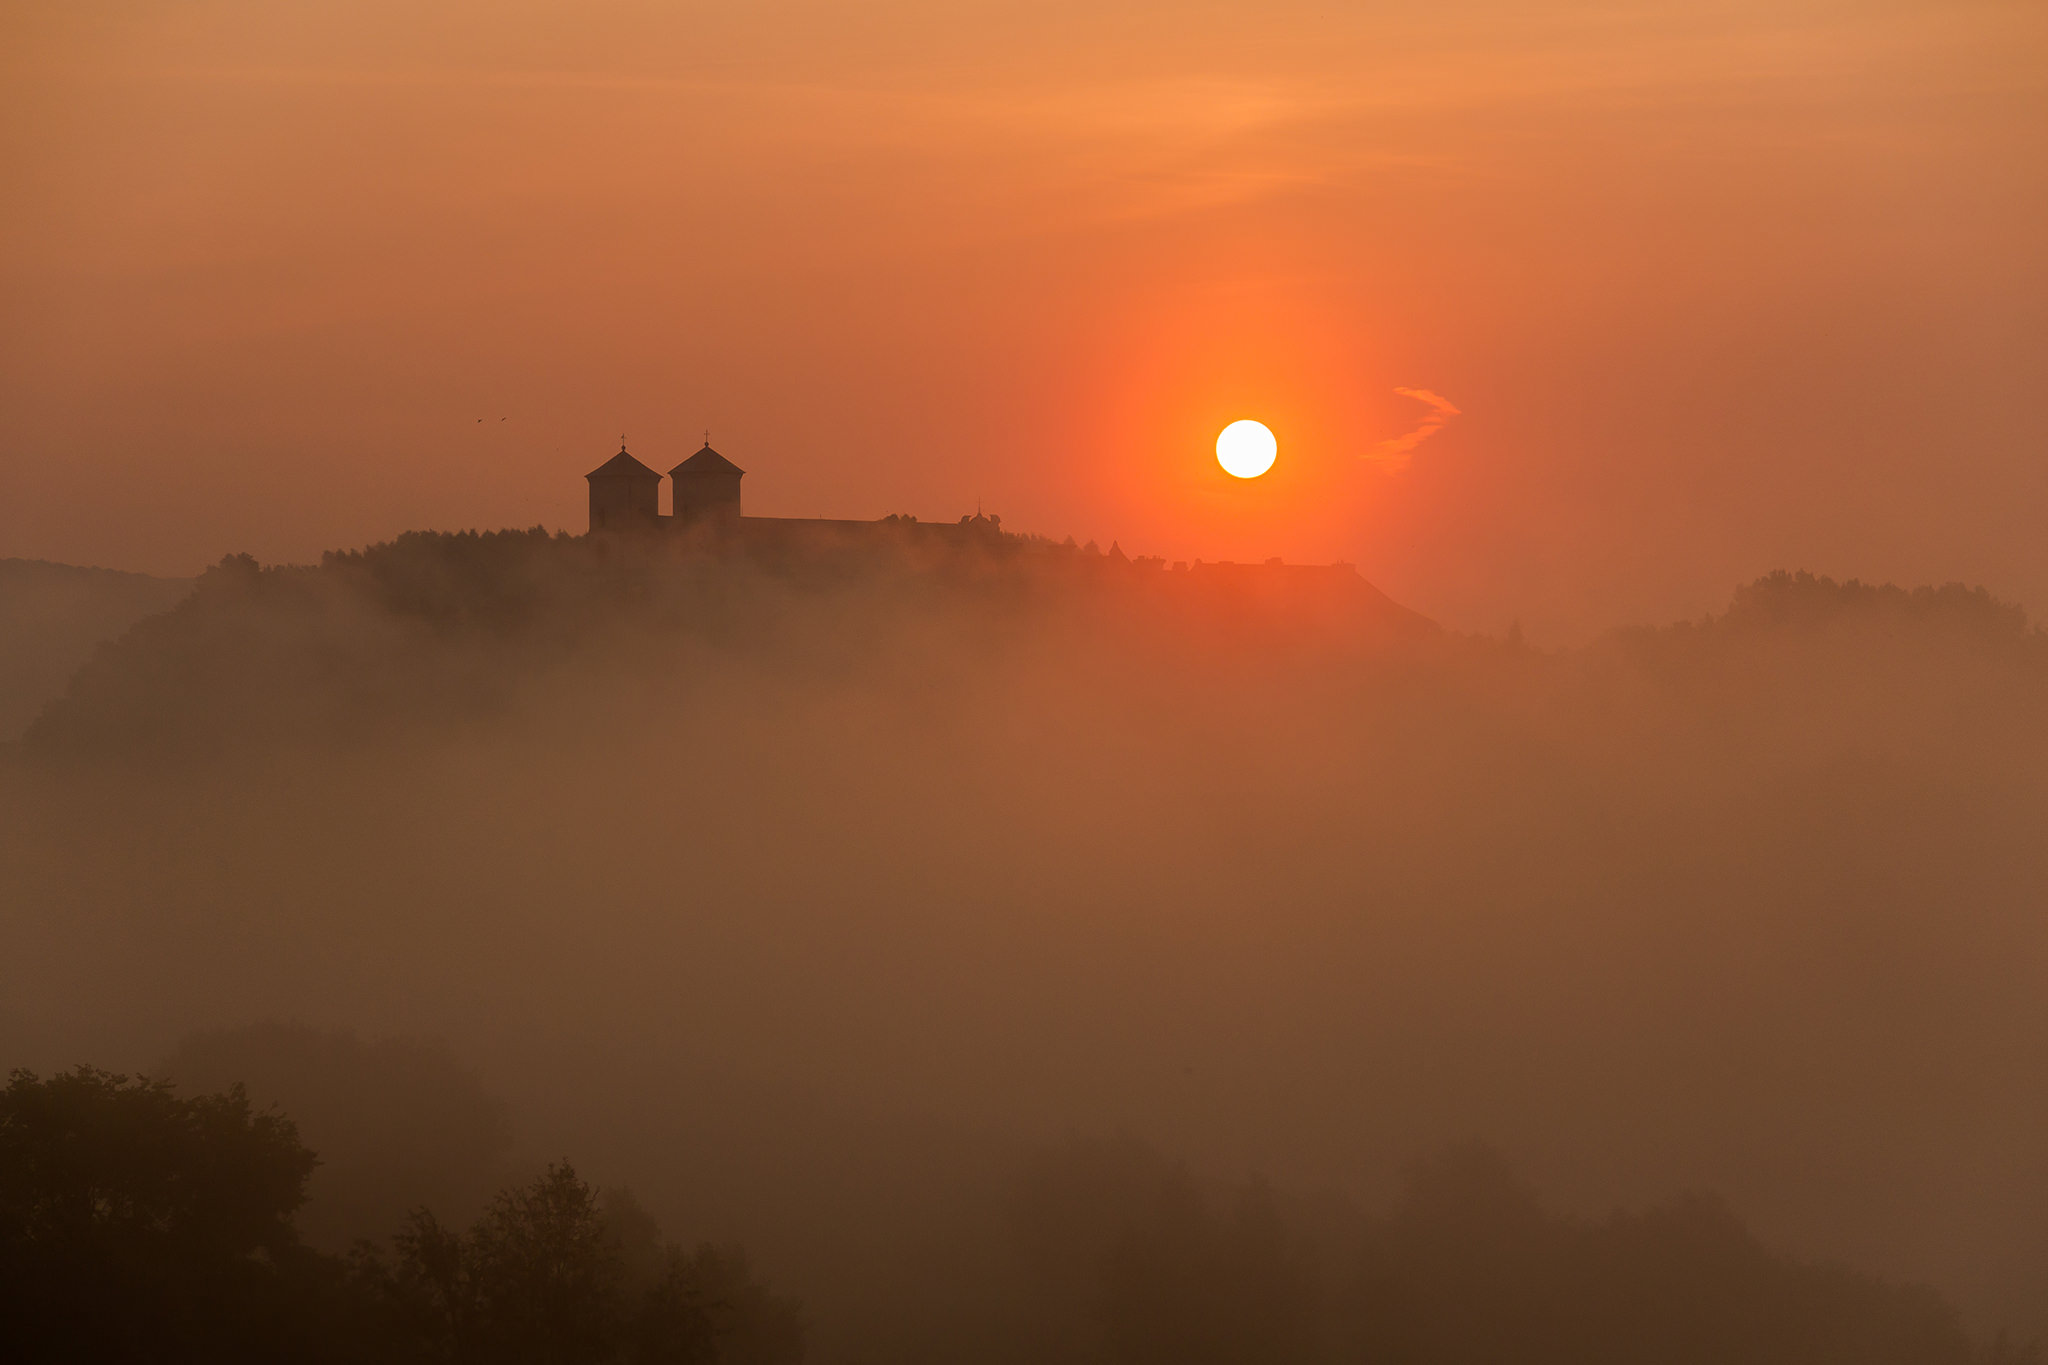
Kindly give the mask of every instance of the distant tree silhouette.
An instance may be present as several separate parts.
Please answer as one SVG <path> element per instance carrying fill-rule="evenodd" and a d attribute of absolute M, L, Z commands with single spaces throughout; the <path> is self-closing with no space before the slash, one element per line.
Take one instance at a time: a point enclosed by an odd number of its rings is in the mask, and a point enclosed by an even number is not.
<path fill-rule="evenodd" d="M 1806 1264 L 1769 1252 L 1718 1202 L 1701 1196 L 1591 1222 L 1554 1215 L 1537 1202 L 1498 1154 L 1482 1147 L 1451 1148 L 1417 1164 L 1395 1209 L 1384 1219 L 1319 1206 L 1288 1205 L 1256 1183 L 1233 1190 L 1203 1187 L 1182 1168 L 1135 1143 L 1077 1144 L 1040 1156 L 1020 1177 L 1012 1228 L 1025 1285 L 1015 1334 L 1025 1344 L 1004 1358 L 1146 1365 L 1161 1363 L 1363 1362 L 1380 1365 L 1955 1365 L 2033 1362 L 2036 1355 L 2001 1341 L 1978 1353 L 1947 1304 L 1929 1290 L 1897 1287 L 1844 1269 Z"/>
<path fill-rule="evenodd" d="M 429 1210 L 417 1210 L 394 1238 L 390 1264 L 366 1250 L 359 1261 L 364 1278 L 383 1290 L 399 1326 L 412 1330 L 424 1354 L 454 1362 L 531 1362 L 563 1365 L 612 1361 L 618 1353 L 624 1276 L 622 1259 L 600 1216 L 596 1194 L 567 1164 L 552 1166 L 529 1187 L 503 1192 L 466 1235 L 445 1227 Z"/>
<path fill-rule="evenodd" d="M 357 1279 L 380 1305 L 385 1326 L 407 1358 L 479 1365 L 795 1365 L 804 1357 L 801 1317 L 794 1303 L 775 1297 L 753 1280 L 740 1254 L 706 1247 L 690 1254 L 662 1242 L 653 1220 L 624 1191 L 602 1198 L 565 1163 L 551 1166 L 531 1184 L 503 1192 L 466 1235 L 449 1229 L 426 1210 L 415 1211 L 387 1254 L 366 1245 L 355 1254 Z"/>
<path fill-rule="evenodd" d="M 1219 1215 L 1187 1171 L 1134 1142 L 1076 1145 L 1041 1158 L 1023 1176 L 1014 1228 L 1037 1317 L 1034 1332 L 1051 1358 L 1109 1361 L 1129 1365 L 1307 1361 L 1314 1358 L 1318 1306 L 1311 1270 L 1264 1188 L 1246 1189 Z"/>
<path fill-rule="evenodd" d="M 1483 1365 L 1510 1360 L 1538 1365 L 1951 1365 L 1968 1365 L 1976 1356 L 1953 1311 L 1931 1291 L 1896 1287 L 1846 1270 L 1803 1264 L 1768 1252 L 1718 1201 L 1696 1197 L 1591 1224 L 1551 1216 L 1515 1179 L 1498 1155 L 1481 1148 L 1458 1148 L 1418 1164 L 1393 1218 L 1370 1240 L 1351 1307 L 1351 1346 L 1363 1358 L 1431 1365 Z"/>
<path fill-rule="evenodd" d="M 1990 638 L 2019 638 L 2029 632 L 2023 608 L 1994 598 L 1986 589 L 1956 583 L 1907 589 L 1893 584 L 1873 585 L 1854 579 L 1842 582 L 1807 572 L 1778 570 L 1737 589 L 1721 624 L 1731 629 L 1761 629 L 1816 626 L 1850 618 L 1890 618 L 1901 621 L 1940 622 Z"/>
<path fill-rule="evenodd" d="M 805 1354 L 804 1323 L 796 1302 L 774 1295 L 754 1279 L 742 1251 L 707 1244 L 690 1251 L 664 1244 L 650 1273 L 632 1281 L 625 1359 L 640 1365 L 799 1365 Z"/>

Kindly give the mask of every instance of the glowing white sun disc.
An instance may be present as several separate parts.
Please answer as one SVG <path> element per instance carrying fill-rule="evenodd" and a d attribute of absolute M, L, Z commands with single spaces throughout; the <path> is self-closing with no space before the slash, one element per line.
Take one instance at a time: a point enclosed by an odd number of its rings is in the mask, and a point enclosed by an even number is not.
<path fill-rule="evenodd" d="M 1240 479 L 1255 478 L 1267 472 L 1276 460 L 1277 441 L 1270 429 L 1260 422 L 1252 419 L 1242 419 L 1230 423 L 1218 436 L 1215 448 L 1218 462 L 1226 472 Z"/>

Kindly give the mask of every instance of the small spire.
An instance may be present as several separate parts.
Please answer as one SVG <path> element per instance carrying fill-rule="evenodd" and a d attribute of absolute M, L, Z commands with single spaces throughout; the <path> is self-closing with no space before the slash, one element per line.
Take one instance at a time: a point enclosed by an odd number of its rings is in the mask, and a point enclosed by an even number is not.
<path fill-rule="evenodd" d="M 622 433 L 621 440 L 621 453 L 625 453 L 626 449 L 626 437 L 624 433 Z"/>
<path fill-rule="evenodd" d="M 708 449 L 710 445 L 709 438 L 709 433 L 708 428 L 705 429 L 703 434 L 704 440 L 704 447 Z"/>

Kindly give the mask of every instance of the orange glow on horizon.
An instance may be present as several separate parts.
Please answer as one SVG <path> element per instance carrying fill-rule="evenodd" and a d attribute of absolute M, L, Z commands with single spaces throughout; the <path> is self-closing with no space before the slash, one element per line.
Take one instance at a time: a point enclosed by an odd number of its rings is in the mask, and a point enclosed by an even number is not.
<path fill-rule="evenodd" d="M 1182 558 L 1349 560 L 1396 597 L 1459 626 L 1558 637 L 1707 610 L 1736 582 L 1781 563 L 1897 580 L 1981 579 L 2048 610 L 2048 542 L 2037 535 L 2041 418 L 2024 338 L 2048 282 L 2035 228 L 2048 143 L 2024 11 L 1907 0 L 1871 15 L 1807 0 L 1748 12 L 1646 3 L 1590 35 L 1482 5 L 1122 7 L 983 10 L 901 0 L 798 23 L 756 6 L 490 7 L 454 0 L 434 25 L 388 5 L 37 5 L 0 46 L 0 116 L 37 134 L 0 151 L 0 438 L 0 555 L 188 574 L 232 551 L 290 563 L 417 529 L 582 523 L 580 476 L 627 430 L 657 464 L 687 456 L 707 425 L 749 474 L 749 504 L 770 515 L 955 517 L 984 501 L 1013 527 Z M 1249 412 L 1285 436 L 1287 459 L 1247 481 L 1209 458 L 1218 430 Z"/>

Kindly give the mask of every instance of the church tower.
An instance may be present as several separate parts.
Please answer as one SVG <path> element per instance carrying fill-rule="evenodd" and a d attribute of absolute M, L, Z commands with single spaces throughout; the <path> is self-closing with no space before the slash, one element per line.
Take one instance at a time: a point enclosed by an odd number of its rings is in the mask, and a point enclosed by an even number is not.
<path fill-rule="evenodd" d="M 654 530 L 659 524 L 658 507 L 660 474 L 627 453 L 623 440 L 620 451 L 602 466 L 586 475 L 589 486 L 589 529 L 592 533 L 631 530 Z"/>
<path fill-rule="evenodd" d="M 679 529 L 690 525 L 736 523 L 741 515 L 740 482 L 745 472 L 710 447 L 707 439 L 704 447 L 668 472 L 672 486 L 674 520 Z"/>

